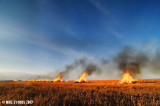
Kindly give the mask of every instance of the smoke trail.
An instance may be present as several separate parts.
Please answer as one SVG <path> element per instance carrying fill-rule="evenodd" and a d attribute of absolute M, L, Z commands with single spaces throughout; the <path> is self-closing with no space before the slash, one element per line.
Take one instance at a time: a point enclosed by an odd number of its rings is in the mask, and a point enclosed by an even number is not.
<path fill-rule="evenodd" d="M 53 73 L 48 73 L 44 74 L 36 75 L 33 77 L 29 79 L 36 79 L 34 80 L 41 79 L 47 79 L 52 80 L 54 75 Z"/>
<path fill-rule="evenodd" d="M 82 72 L 86 72 L 89 74 L 87 75 L 92 75 L 93 73 L 100 74 L 101 74 L 101 69 L 99 68 L 101 68 L 99 64 L 100 63 L 96 63 L 91 60 L 87 57 L 83 57 L 83 58 L 78 59 L 80 60 L 76 60 L 72 63 L 74 64 L 67 65 L 63 71 L 59 73 L 59 75 L 66 76 L 66 74 L 70 73 L 72 71 L 77 69 L 75 68 L 81 67 L 82 68 Z M 99 62 L 103 65 L 107 64 L 107 63 L 104 59 Z"/>
<path fill-rule="evenodd" d="M 91 74 L 96 72 L 98 74 L 102 73 L 101 72 L 101 71 L 97 64 L 92 63 L 88 63 L 90 64 L 87 64 L 84 70 L 84 72 L 87 72 L 89 76 L 90 74 L 91 76 Z"/>
<path fill-rule="evenodd" d="M 108 69 L 108 65 L 118 66 L 118 70 L 121 74 L 122 73 L 126 72 L 127 69 L 129 69 L 129 71 L 134 77 L 139 74 L 141 74 L 141 68 L 145 66 L 150 68 L 151 72 L 156 73 L 160 73 L 160 54 L 156 54 L 152 59 L 151 56 L 147 55 L 143 52 L 135 49 L 133 47 L 129 47 L 127 46 L 125 47 L 111 59 L 110 60 L 110 61 L 104 58 L 99 60 L 93 60 L 87 57 L 83 57 L 79 59 L 77 59 L 72 63 L 68 65 L 66 65 L 62 70 L 58 70 L 55 72 L 59 72 L 58 75 L 62 75 L 63 77 L 68 78 L 69 73 L 70 73 L 77 70 L 77 68 L 79 68 L 80 66 L 81 72 L 87 72 L 89 76 L 90 75 L 94 74 L 98 75 L 103 73 L 102 72 L 106 71 L 110 71 L 111 69 Z M 40 79 L 44 78 L 49 79 L 53 79 L 58 76 L 56 75 L 52 73 L 47 73 L 49 74 L 40 75 L 36 77 L 36 79 Z M 114 70 L 112 69 L 114 71 L 115 69 L 114 67 Z"/>
<path fill-rule="evenodd" d="M 160 74 L 160 53 L 157 54 L 156 53 L 152 59 L 150 59 L 150 63 L 148 64 L 152 72 L 154 72 L 156 74 Z"/>
<path fill-rule="evenodd" d="M 148 59 L 147 55 L 146 55 L 142 52 L 138 52 L 134 51 L 131 47 L 124 47 L 121 52 L 117 54 L 117 57 L 116 55 L 114 59 L 113 59 L 116 64 L 118 64 L 118 69 L 119 67 L 120 71 L 124 73 L 126 70 L 127 69 L 129 69 L 130 73 L 134 76 L 136 76 L 136 75 L 141 73 L 141 67 L 145 65 L 148 61 Z"/>
<path fill-rule="evenodd" d="M 73 63 L 66 66 L 65 66 L 64 70 L 59 73 L 59 75 L 65 76 L 69 73 L 75 69 L 79 66 L 84 66 L 86 63 L 87 59 L 88 58 L 84 57 L 78 60 L 76 59 Z"/>

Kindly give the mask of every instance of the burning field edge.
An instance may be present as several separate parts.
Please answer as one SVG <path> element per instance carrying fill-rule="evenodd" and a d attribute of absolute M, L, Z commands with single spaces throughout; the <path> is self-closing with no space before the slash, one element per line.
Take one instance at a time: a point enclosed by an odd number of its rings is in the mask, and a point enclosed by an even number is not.
<path fill-rule="evenodd" d="M 36 82 L 18 81 L 1 81 L 0 84 L 0 102 L 6 100 L 33 100 L 33 104 L 36 105 L 160 105 L 160 79 L 146 79 L 142 80 L 138 80 L 136 83 L 132 83 L 130 84 L 124 83 L 120 84 L 118 80 L 89 80 L 85 83 L 74 83 L 74 81 L 62 82 L 40 82 L 34 81 Z"/>

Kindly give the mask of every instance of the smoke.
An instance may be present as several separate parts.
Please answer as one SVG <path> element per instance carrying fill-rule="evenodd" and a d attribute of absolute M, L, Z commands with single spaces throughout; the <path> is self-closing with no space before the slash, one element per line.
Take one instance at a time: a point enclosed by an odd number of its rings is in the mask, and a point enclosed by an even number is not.
<path fill-rule="evenodd" d="M 76 70 L 79 66 L 82 70 L 82 72 L 87 72 L 89 76 L 93 74 L 94 73 L 98 74 L 97 75 L 101 74 L 101 69 L 100 64 L 95 61 L 93 63 L 93 60 L 92 60 L 87 57 L 83 57 L 79 59 L 76 59 L 72 64 L 65 66 L 64 70 L 59 73 L 59 75 L 65 76 L 66 78 L 66 75 L 74 70 Z M 103 65 L 107 64 L 107 63 L 104 59 L 99 62 Z"/>
<path fill-rule="evenodd" d="M 91 74 L 96 72 L 96 73 L 100 74 L 101 72 L 100 68 L 95 64 L 93 63 L 89 63 L 91 64 L 87 64 L 85 68 L 84 72 L 87 72 L 89 76 L 90 74 L 91 76 Z"/>
<path fill-rule="evenodd" d="M 123 48 L 122 47 L 121 51 L 114 56 L 109 60 L 105 59 L 106 58 L 100 59 L 93 59 L 89 58 L 86 56 L 79 59 L 76 59 L 73 63 L 66 65 L 63 69 L 55 71 L 60 73 L 57 74 L 59 75 L 51 73 L 41 75 L 37 75 L 36 79 L 40 79 L 44 78 L 49 79 L 53 79 L 58 76 L 61 75 L 63 76 L 63 79 L 67 79 L 68 78 L 70 73 L 72 72 L 76 72 L 77 74 L 77 69 L 80 69 L 81 71 L 78 70 L 78 74 L 84 72 L 88 73 L 89 76 L 93 74 L 99 75 L 103 73 L 108 72 L 111 74 L 112 72 L 116 72 L 118 68 L 118 72 L 121 74 L 123 74 L 128 69 L 132 76 L 136 77 L 136 76 L 141 74 L 142 72 L 142 68 L 145 67 L 149 69 L 153 73 L 160 73 L 160 53 L 150 56 L 148 52 L 146 55 L 146 52 L 138 50 L 132 47 L 127 46 Z"/>
<path fill-rule="evenodd" d="M 124 47 L 121 52 L 116 55 L 113 59 L 113 60 L 117 65 L 118 63 L 118 67 L 120 71 L 124 73 L 127 69 L 128 69 L 130 73 L 134 76 L 139 75 L 137 74 L 141 74 L 141 67 L 147 64 L 145 63 L 148 63 L 149 59 L 147 55 L 145 53 L 137 51 L 130 47 Z"/>
<path fill-rule="evenodd" d="M 78 60 L 75 60 L 73 63 L 66 66 L 65 67 L 59 74 L 60 75 L 64 76 L 64 77 L 68 74 L 79 66 L 84 66 L 85 63 L 86 65 L 85 61 L 86 63 L 86 58 L 82 58 Z"/>
<path fill-rule="evenodd" d="M 160 53 L 158 53 L 154 55 L 152 59 L 151 57 L 149 64 L 148 62 L 148 65 L 151 71 L 155 73 L 156 74 L 160 74 Z"/>
<path fill-rule="evenodd" d="M 72 65 L 67 65 L 63 71 L 59 73 L 58 77 L 60 75 L 65 76 L 77 66 L 74 64 L 70 64 Z"/>
<path fill-rule="evenodd" d="M 42 74 L 33 76 L 27 79 L 36 79 L 34 80 L 41 79 L 46 79 L 53 80 L 54 73 L 45 73 L 47 74 Z"/>

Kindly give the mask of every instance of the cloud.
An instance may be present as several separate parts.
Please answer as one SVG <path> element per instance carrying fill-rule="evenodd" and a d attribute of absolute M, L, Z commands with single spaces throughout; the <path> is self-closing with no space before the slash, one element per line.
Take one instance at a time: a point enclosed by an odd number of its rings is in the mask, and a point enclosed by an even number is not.
<path fill-rule="evenodd" d="M 143 48 L 144 50 L 148 50 L 151 51 L 156 49 L 158 44 L 157 45 L 158 41 L 158 38 L 153 38 L 155 39 L 151 39 L 147 42 L 143 44 Z"/>
<path fill-rule="evenodd" d="M 109 9 L 105 7 L 105 9 L 103 5 L 101 5 L 103 4 L 98 1 L 100 0 L 90 0 L 91 3 L 99 10 L 106 15 L 107 15 L 107 16 L 110 20 L 112 23 L 113 24 L 117 24 L 116 20 L 114 20 L 114 18 L 110 12 L 109 14 Z M 110 28 L 113 26 L 109 26 L 108 28 L 107 26 L 107 31 L 111 34 L 120 39 L 123 38 L 124 35 L 121 33 L 115 30 L 115 28 Z M 106 19 L 106 21 L 107 21 L 107 20 Z M 107 24 L 108 24 L 108 23 L 107 22 Z M 105 29 L 106 29 L 106 28 L 105 27 Z"/>
<path fill-rule="evenodd" d="M 102 12 L 107 15 L 109 15 L 109 11 L 103 7 L 99 1 L 100 0 L 90 0 L 90 1 L 96 8 Z"/>
<path fill-rule="evenodd" d="M 112 29 L 108 29 L 108 32 L 116 37 L 120 39 L 123 38 L 124 35 L 120 33 L 119 32 Z"/>
<path fill-rule="evenodd" d="M 3 40 L 14 39 L 16 36 L 16 39 L 17 41 L 26 42 L 26 43 L 35 45 L 39 46 L 43 48 L 46 48 L 50 50 L 55 51 L 67 56 L 75 57 L 83 55 L 85 53 L 81 53 L 76 51 L 69 47 L 63 46 L 63 47 L 58 45 L 55 43 L 54 42 L 50 43 L 47 41 L 49 40 L 46 36 L 31 32 L 26 30 L 25 28 L 19 26 L 14 23 L 9 22 L 11 21 L 5 20 L 5 22 L 1 22 L 0 29 L 0 36 L 1 34 L 0 38 L 5 39 Z M 69 34 L 73 32 L 70 32 L 70 30 L 67 30 Z"/>

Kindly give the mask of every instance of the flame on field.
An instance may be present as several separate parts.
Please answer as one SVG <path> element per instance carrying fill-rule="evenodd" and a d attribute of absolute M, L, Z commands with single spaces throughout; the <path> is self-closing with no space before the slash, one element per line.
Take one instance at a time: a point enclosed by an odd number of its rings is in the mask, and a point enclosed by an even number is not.
<path fill-rule="evenodd" d="M 62 82 L 61 77 L 62 79 L 62 75 L 59 76 L 52 81 L 54 82 Z"/>
<path fill-rule="evenodd" d="M 49 82 L 49 79 L 39 79 L 35 81 L 42 82 Z"/>
<path fill-rule="evenodd" d="M 121 81 L 118 83 L 122 83 L 120 84 L 125 83 L 129 84 L 135 82 L 137 80 L 133 79 L 133 78 L 129 72 L 128 73 L 128 69 L 124 74 Z"/>
<path fill-rule="evenodd" d="M 36 80 L 32 79 L 31 82 L 34 82 Z"/>
<path fill-rule="evenodd" d="M 83 72 L 81 76 L 78 80 L 75 81 L 78 82 L 86 82 L 86 77 L 85 79 L 86 75 L 89 75 L 87 74 L 89 73 Z"/>
<path fill-rule="evenodd" d="M 13 80 L 15 82 L 18 80 Z"/>

